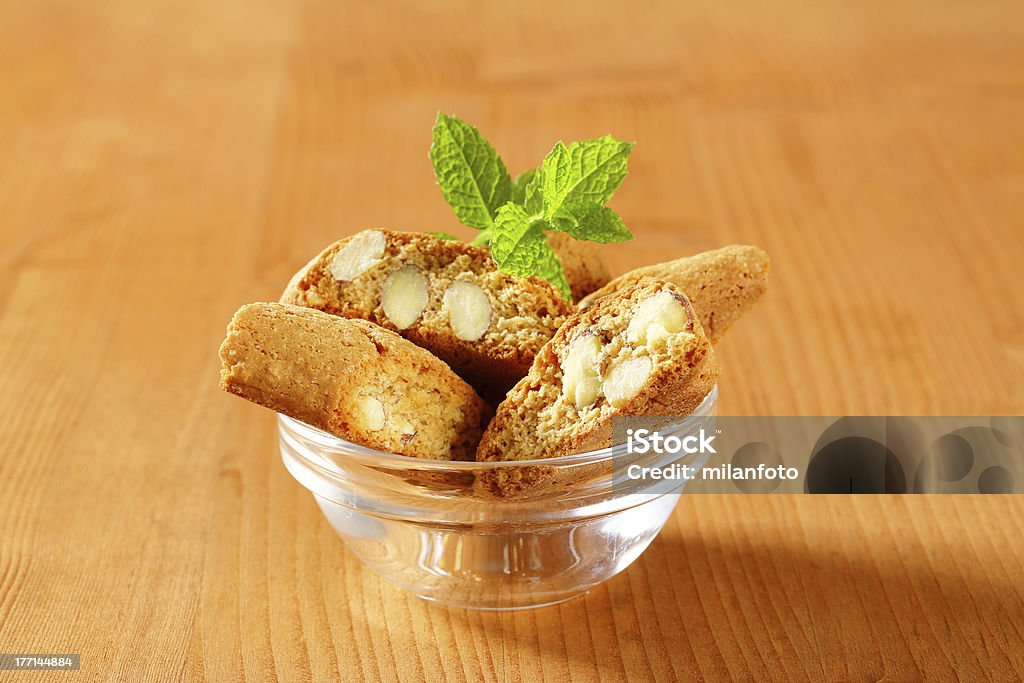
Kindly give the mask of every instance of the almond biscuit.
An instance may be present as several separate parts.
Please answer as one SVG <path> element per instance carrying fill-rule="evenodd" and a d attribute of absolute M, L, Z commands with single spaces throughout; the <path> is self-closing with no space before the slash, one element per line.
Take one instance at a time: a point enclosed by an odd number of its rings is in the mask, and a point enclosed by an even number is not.
<path fill-rule="evenodd" d="M 438 358 L 394 333 L 364 320 L 349 320 L 311 309 L 277 303 L 258 303 L 242 306 L 234 315 L 220 349 L 222 389 L 350 441 L 391 453 L 430 459 L 472 459 L 475 446 L 491 413 L 482 399 Z"/>
<path fill-rule="evenodd" d="M 510 391 L 483 436 L 476 455 L 477 461 L 522 460 L 557 457 L 611 446 L 611 419 L 620 415 L 688 416 L 712 390 L 718 377 L 718 363 L 691 304 L 679 287 L 646 277 L 596 302 L 592 307 L 571 317 L 539 352 L 527 376 Z"/>
<path fill-rule="evenodd" d="M 689 298 L 698 314 L 705 333 L 712 343 L 717 343 L 733 323 L 761 299 L 767 288 L 767 279 L 770 263 L 767 253 L 754 246 L 733 245 L 668 262 L 639 268 L 618 277 L 580 301 L 579 308 L 586 309 L 601 298 L 631 285 L 647 276 L 669 282 L 679 287 Z"/>
<path fill-rule="evenodd" d="M 536 277 L 518 278 L 499 271 L 487 249 L 422 234 L 369 229 L 331 245 L 296 274 L 282 296 L 281 302 L 319 309 L 343 317 L 365 319 L 392 330 L 435 354 L 488 397 L 500 402 L 508 388 L 525 375 L 535 354 L 575 308 L 550 284 Z"/>

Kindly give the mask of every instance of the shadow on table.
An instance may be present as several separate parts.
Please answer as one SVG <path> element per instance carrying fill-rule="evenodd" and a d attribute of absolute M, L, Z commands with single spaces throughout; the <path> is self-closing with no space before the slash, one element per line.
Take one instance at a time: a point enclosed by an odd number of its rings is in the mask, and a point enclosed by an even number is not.
<path fill-rule="evenodd" d="M 676 530 L 662 534 L 636 563 L 619 576 L 582 597 L 559 606 L 517 613 L 474 613 L 450 610 L 453 626 L 463 626 L 502 646 L 490 656 L 494 674 L 504 681 L 505 666 L 518 677 L 533 666 L 548 679 L 588 671 L 606 678 L 773 677 L 809 677 L 817 679 L 948 677 L 950 670 L 969 676 L 1024 670 L 1024 655 L 1018 647 L 1022 636 L 1012 625 L 1024 623 L 1024 605 L 1005 568 L 972 566 L 973 555 L 928 560 L 923 549 L 837 538 L 831 544 L 810 548 L 795 538 L 773 543 L 736 537 L 710 540 Z"/>

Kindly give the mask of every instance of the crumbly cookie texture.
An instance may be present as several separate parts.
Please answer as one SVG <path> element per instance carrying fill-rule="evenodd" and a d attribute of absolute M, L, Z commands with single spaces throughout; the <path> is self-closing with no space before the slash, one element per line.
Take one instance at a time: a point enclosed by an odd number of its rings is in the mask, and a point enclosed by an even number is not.
<path fill-rule="evenodd" d="M 586 309 L 603 297 L 627 287 L 647 276 L 672 283 L 686 293 L 698 314 L 705 333 L 712 343 L 717 343 L 733 323 L 758 302 L 767 290 L 767 277 L 771 262 L 766 252 L 755 246 L 731 245 L 722 248 L 667 262 L 639 268 L 618 277 L 580 301 L 580 309 Z"/>
<path fill-rule="evenodd" d="M 483 436 L 476 455 L 477 461 L 524 460 L 555 457 L 607 447 L 611 442 L 611 418 L 617 415 L 689 415 L 712 390 L 718 378 L 718 363 L 691 304 L 679 287 L 646 277 L 607 297 L 569 319 L 537 356 L 528 374 L 509 392 Z"/>
<path fill-rule="evenodd" d="M 536 277 L 518 278 L 499 272 L 487 249 L 423 234 L 369 229 L 331 245 L 296 274 L 281 297 L 281 302 L 317 309 L 343 317 L 365 319 L 396 332 L 439 357 L 486 396 L 500 400 L 508 389 L 527 372 L 535 354 L 575 309 L 552 285 Z"/>
<path fill-rule="evenodd" d="M 607 284 L 611 278 L 610 272 L 600 253 L 602 245 L 593 242 L 577 240 L 563 232 L 548 232 L 547 237 L 550 245 L 559 258 L 574 301 L 578 301 Z"/>
<path fill-rule="evenodd" d="M 222 389 L 348 440 L 388 452 L 420 458 L 470 460 L 491 411 L 474 390 L 432 354 L 388 330 L 362 320 L 348 320 L 311 309 L 277 303 L 256 303 L 243 306 L 233 316 L 220 350 Z"/>

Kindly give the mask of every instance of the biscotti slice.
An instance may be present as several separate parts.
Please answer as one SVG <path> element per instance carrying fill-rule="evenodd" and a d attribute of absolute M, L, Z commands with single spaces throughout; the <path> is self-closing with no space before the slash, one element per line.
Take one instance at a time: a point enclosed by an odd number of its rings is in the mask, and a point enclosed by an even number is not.
<path fill-rule="evenodd" d="M 718 366 L 712 348 L 691 305 L 681 290 L 672 284 L 645 278 L 603 299 L 568 320 L 538 354 L 528 374 L 509 393 L 484 434 L 476 454 L 477 461 L 522 460 L 556 457 L 611 446 L 611 419 L 618 415 L 688 416 L 703 401 L 717 382 Z"/>
<path fill-rule="evenodd" d="M 392 453 L 420 458 L 470 460 L 490 412 L 484 401 L 437 357 L 394 333 L 366 321 L 349 320 L 311 309 L 277 303 L 258 303 L 242 306 L 234 315 L 220 349 L 222 389 L 353 442 Z"/>
<path fill-rule="evenodd" d="M 536 277 L 516 278 L 498 270 L 488 250 L 457 241 L 443 240 L 426 234 L 376 230 L 367 230 L 329 246 L 294 277 L 281 298 L 281 302 L 310 307 L 345 317 L 365 319 L 395 331 L 435 354 L 486 395 L 500 400 L 509 387 L 525 375 L 535 354 L 575 308 L 552 285 Z"/>
<path fill-rule="evenodd" d="M 686 293 L 698 314 L 705 333 L 712 343 L 717 343 L 733 323 L 761 299 L 767 289 L 767 279 L 770 263 L 767 253 L 758 247 L 742 245 L 733 245 L 668 262 L 639 268 L 616 278 L 581 301 L 578 306 L 584 309 L 592 305 L 601 298 L 631 285 L 647 276 L 673 283 Z"/>
<path fill-rule="evenodd" d="M 561 264 L 574 301 L 579 301 L 589 294 L 597 290 L 609 282 L 611 278 L 609 269 L 600 254 L 601 244 L 576 239 L 566 233 L 553 231 L 546 234 L 550 245 L 557 255 Z"/>

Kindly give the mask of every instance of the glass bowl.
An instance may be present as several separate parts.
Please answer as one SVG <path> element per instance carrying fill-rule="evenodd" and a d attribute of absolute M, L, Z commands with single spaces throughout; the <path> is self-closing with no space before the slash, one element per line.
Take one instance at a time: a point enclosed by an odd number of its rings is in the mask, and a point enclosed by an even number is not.
<path fill-rule="evenodd" d="M 672 513 L 685 482 L 656 486 L 612 476 L 624 446 L 557 458 L 512 462 L 460 462 L 414 459 L 353 444 L 285 416 L 279 416 L 280 447 L 285 467 L 314 497 L 326 518 L 347 545 L 370 569 L 421 598 L 456 607 L 490 610 L 525 609 L 558 603 L 582 594 L 624 570 L 646 549 Z M 664 435 L 712 429 L 718 392 L 716 387 L 692 415 L 676 419 L 660 431 Z M 674 462 L 702 467 L 706 454 L 670 456 Z"/>

